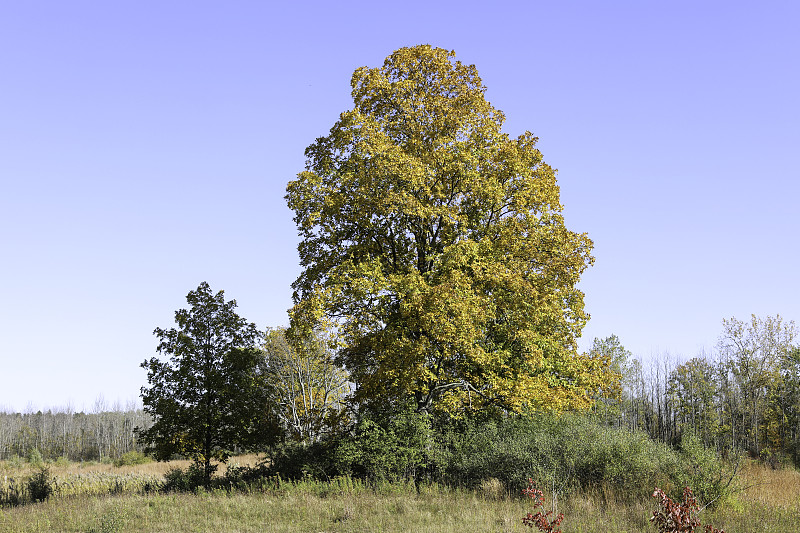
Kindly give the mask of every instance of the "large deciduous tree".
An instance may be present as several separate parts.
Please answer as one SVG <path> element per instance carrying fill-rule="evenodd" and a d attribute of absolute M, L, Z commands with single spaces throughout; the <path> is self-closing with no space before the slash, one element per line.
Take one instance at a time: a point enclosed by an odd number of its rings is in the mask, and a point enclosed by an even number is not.
<path fill-rule="evenodd" d="M 267 413 L 263 382 L 257 368 L 262 356 L 258 346 L 261 337 L 254 325 L 235 313 L 236 300 L 225 301 L 223 291 L 214 294 L 207 283 L 203 283 L 186 297 L 190 308 L 175 311 L 176 328 L 164 329 L 158 328 L 153 332 L 159 339 L 158 352 L 169 357 L 166 361 L 156 357 L 144 361 L 141 366 L 147 370 L 149 387 L 143 387 L 141 393 L 145 411 L 154 417 L 154 425 L 140 434 L 140 439 L 158 460 L 165 460 L 176 454 L 188 457 L 203 466 L 207 482 L 213 472 L 212 460 L 226 461 L 234 446 L 246 448 L 268 440 L 273 432 Z"/>
<path fill-rule="evenodd" d="M 588 405 L 608 362 L 578 354 L 576 341 L 587 319 L 581 291 L 576 286 L 583 271 L 592 263 L 590 238 L 565 228 L 554 169 L 545 163 L 531 132 L 512 138 L 500 131 L 505 116 L 485 99 L 485 89 L 475 67 L 455 61 L 454 53 L 426 45 L 400 49 L 387 58 L 382 68 L 358 68 L 351 79 L 354 108 L 343 113 L 327 135 L 306 148 L 307 169 L 288 185 L 286 198 L 301 236 L 299 251 L 303 271 L 294 284 L 293 325 L 312 325 L 320 318 L 333 319 L 344 342 L 339 356 L 357 386 L 356 397 L 364 401 L 414 401 L 421 412 L 436 407 L 451 411 L 494 403 L 515 412 L 530 408 L 558 409 Z"/>

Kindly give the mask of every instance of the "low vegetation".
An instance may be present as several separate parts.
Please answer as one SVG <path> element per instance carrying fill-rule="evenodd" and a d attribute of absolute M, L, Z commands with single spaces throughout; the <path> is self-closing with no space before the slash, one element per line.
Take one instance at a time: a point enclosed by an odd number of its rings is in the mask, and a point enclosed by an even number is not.
<path fill-rule="evenodd" d="M 0 514 L 0 531 L 66 531 L 73 532 L 194 531 L 525 531 L 524 517 L 546 517 L 550 531 L 574 532 L 625 531 L 658 531 L 650 519 L 659 506 L 650 496 L 657 485 L 676 502 L 689 482 L 708 492 L 698 500 L 713 504 L 696 515 L 701 521 L 728 532 L 793 531 L 800 517 L 800 474 L 793 469 L 774 470 L 758 462 L 744 459 L 730 483 L 735 464 L 721 460 L 711 461 L 697 439 L 685 441 L 678 451 L 623 428 L 612 430 L 585 416 L 555 416 L 487 421 L 463 420 L 427 433 L 413 414 L 391 417 L 392 424 L 364 424 L 349 441 L 319 442 L 316 446 L 286 445 L 274 449 L 270 460 L 255 455 L 236 457 L 217 471 L 210 485 L 204 484 L 204 469 L 188 461 L 142 462 L 132 456 L 117 467 L 113 463 L 21 460 L 0 462 L 0 498 L 5 508 Z M 538 508 L 533 511 L 522 493 L 531 478 L 538 482 Z M 429 442 L 428 454 L 419 453 L 418 442 Z M 701 472 L 693 467 L 700 461 L 707 466 Z M 36 495 L 33 486 L 47 488 Z"/>
<path fill-rule="evenodd" d="M 274 479 L 259 486 L 251 485 L 250 490 L 202 489 L 190 493 L 136 492 L 109 493 L 99 498 L 96 492 L 66 496 L 52 496 L 42 503 L 7 508 L 0 511 L 0 531 L 19 533 L 57 531 L 81 533 L 96 532 L 114 532 L 118 533 L 164 531 L 175 532 L 294 532 L 305 531 L 348 532 L 380 531 L 388 533 L 418 531 L 437 533 L 464 531 L 491 532 L 521 532 L 529 530 L 521 521 L 531 509 L 531 501 L 501 488 L 501 484 L 488 480 L 473 490 L 451 488 L 438 484 L 418 484 L 398 482 L 367 483 L 354 478 L 337 478 L 327 481 L 304 480 L 292 481 Z M 740 471 L 742 487 L 726 505 L 700 512 L 699 520 L 731 533 L 794 532 L 800 519 L 800 474 L 793 469 L 777 470 L 749 461 Z M 548 488 L 542 486 L 543 504 L 539 509 L 565 515 L 560 531 L 590 533 L 611 531 L 657 533 L 658 528 L 649 520 L 659 503 L 648 493 L 622 498 L 611 487 L 599 486 L 555 499 Z M 71 464 L 52 468 L 55 478 L 78 474 L 106 474 L 109 466 Z M 153 476 L 156 468 L 163 481 L 163 473 L 176 466 L 185 469 L 190 463 L 181 462 L 177 465 L 153 463 L 130 468 L 129 475 Z M 255 465 L 255 457 L 234 458 L 232 462 Z M 7 473 L 8 464 L 1 462 L 0 469 Z M 224 479 L 224 472 L 219 472 L 216 479 Z"/>

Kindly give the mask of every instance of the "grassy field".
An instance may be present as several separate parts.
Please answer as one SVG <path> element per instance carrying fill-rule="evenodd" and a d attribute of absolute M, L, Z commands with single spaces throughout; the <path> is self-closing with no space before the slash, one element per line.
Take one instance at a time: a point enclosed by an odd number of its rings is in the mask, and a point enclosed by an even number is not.
<path fill-rule="evenodd" d="M 65 477 L 73 475 L 90 473 L 101 474 L 128 474 L 162 476 L 169 470 L 173 468 L 185 468 L 191 465 L 191 461 L 178 461 L 162 462 L 150 461 L 144 464 L 117 466 L 110 462 L 87 462 L 83 463 L 64 461 L 56 461 L 48 464 L 51 473 L 57 477 Z M 37 467 L 24 461 L 15 462 L 9 461 L 0 461 L 0 475 L 29 474 L 36 471 Z M 260 459 L 257 455 L 252 454 L 230 458 L 229 465 L 237 464 L 241 466 L 249 465 L 254 466 Z M 222 465 L 218 473 L 225 473 L 226 466 Z"/>
<path fill-rule="evenodd" d="M 357 482 L 345 481 L 338 483 L 285 483 L 268 491 L 249 494 L 217 492 L 194 494 L 124 494 L 99 496 L 83 494 L 53 498 L 41 503 L 3 509 L 0 513 L 0 532 L 170 532 L 417 532 L 526 532 L 520 520 L 531 507 L 525 500 L 508 497 L 496 484 L 488 483 L 479 491 L 452 490 L 438 486 L 422 487 L 418 491 L 411 485 L 388 485 L 371 488 Z M 741 485 L 745 488 L 730 505 L 701 514 L 702 521 L 724 529 L 729 533 L 796 532 L 800 523 L 800 473 L 793 470 L 771 470 L 751 463 L 741 473 Z M 648 519 L 655 506 L 648 494 L 634 501 L 617 499 L 614 494 L 597 491 L 577 495 L 559 502 L 559 510 L 565 514 L 562 532 L 656 532 Z M 72 476 L 94 475 L 160 476 L 170 467 L 185 465 L 151 463 L 117 468 L 110 465 L 64 465 L 51 467 L 56 478 L 66 481 Z M 254 463 L 257 458 L 251 456 L 234 459 L 240 464 Z M 0 477 L 7 471 L 0 464 Z"/>

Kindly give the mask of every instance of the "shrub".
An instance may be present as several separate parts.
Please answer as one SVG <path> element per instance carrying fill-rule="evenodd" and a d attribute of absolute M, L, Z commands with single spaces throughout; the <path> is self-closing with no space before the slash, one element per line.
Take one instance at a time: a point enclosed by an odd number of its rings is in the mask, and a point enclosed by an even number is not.
<path fill-rule="evenodd" d="M 621 428 L 610 428 L 585 416 L 564 414 L 560 416 L 541 414 L 525 418 L 467 421 L 461 422 L 442 434 L 434 453 L 435 469 L 444 483 L 476 489 L 485 479 L 498 478 L 509 492 L 518 494 L 527 484 L 528 478 L 537 479 L 556 493 L 565 493 L 576 489 L 607 485 L 617 493 L 632 498 L 649 491 L 652 486 L 674 481 L 679 470 L 679 456 L 665 445 L 653 442 L 645 433 Z"/>
<path fill-rule="evenodd" d="M 246 491 L 252 490 L 256 486 L 261 488 L 265 487 L 266 483 L 269 479 L 269 468 L 266 461 L 254 466 L 240 466 L 235 463 L 229 465 L 223 478 L 220 485 L 229 490 L 236 489 Z"/>
<path fill-rule="evenodd" d="M 34 447 L 29 451 L 28 458 L 28 462 L 33 466 L 37 467 L 41 467 L 44 463 L 42 455 L 38 448 Z"/>
<path fill-rule="evenodd" d="M 341 439 L 334 453 L 334 465 L 339 475 L 350 475 L 375 482 L 380 481 L 417 480 L 427 466 L 427 457 L 426 448 L 431 440 L 430 420 L 424 415 L 406 410 L 396 414 L 386 423 L 382 425 L 370 419 L 364 419 L 359 422 L 354 435 Z"/>
<path fill-rule="evenodd" d="M 131 451 L 127 452 L 114 461 L 114 465 L 117 467 L 137 465 L 149 463 L 153 460 L 141 452 L 136 450 Z"/>
<path fill-rule="evenodd" d="M 286 442 L 272 447 L 268 453 L 269 465 L 265 474 L 293 480 L 311 478 L 325 480 L 343 476 L 365 480 L 374 484 L 385 481 L 410 480 L 417 481 L 428 469 L 428 450 L 432 441 L 430 420 L 427 416 L 406 409 L 375 419 L 365 414 L 351 431 L 331 436 L 324 440 L 310 443 Z"/>
<path fill-rule="evenodd" d="M 445 484 L 473 489 L 477 489 L 483 481 L 496 478 L 506 487 L 517 493 L 523 488 L 528 477 L 538 474 L 536 458 L 540 451 L 542 442 L 537 442 L 534 434 L 523 431 L 518 431 L 513 422 L 500 420 L 470 420 L 456 421 L 441 431 L 433 454 L 435 475 Z"/>
<path fill-rule="evenodd" d="M 734 482 L 737 471 L 738 461 L 735 457 L 733 465 L 722 460 L 714 449 L 706 448 L 699 437 L 694 433 L 688 432 L 683 434 L 680 445 L 682 470 L 678 476 L 678 486 L 694 486 L 694 492 L 705 505 L 714 505 L 725 501 L 735 491 Z"/>
<path fill-rule="evenodd" d="M 685 487 L 683 493 L 683 501 L 679 504 L 670 499 L 661 489 L 656 488 L 652 496 L 658 498 L 661 509 L 654 511 L 650 520 L 655 523 L 660 533 L 693 533 L 696 527 L 700 526 L 700 521 L 696 515 L 698 511 L 698 503 L 689 487 Z M 704 529 L 706 533 L 725 533 L 724 530 L 719 530 L 710 525 L 706 525 Z"/>
<path fill-rule="evenodd" d="M 194 463 L 184 470 L 178 467 L 172 468 L 165 473 L 165 481 L 162 487 L 162 492 L 192 492 L 205 485 L 206 480 L 204 464 Z M 217 469 L 216 465 L 212 465 L 212 472 Z"/>
<path fill-rule="evenodd" d="M 647 493 L 652 486 L 674 480 L 679 470 L 679 456 L 665 444 L 654 442 L 643 431 L 635 431 L 625 428 L 610 428 L 580 417 L 570 417 L 574 420 L 566 424 L 560 434 L 560 448 L 563 454 L 563 460 L 574 460 L 574 476 L 576 484 L 584 488 L 600 485 L 610 486 L 618 493 L 635 498 L 637 494 Z"/>
<path fill-rule="evenodd" d="M 53 488 L 54 480 L 50 474 L 48 466 L 40 466 L 39 471 L 32 475 L 28 481 L 27 485 L 31 500 L 35 502 L 45 501 L 53 492 Z"/>
<path fill-rule="evenodd" d="M 491 482 L 493 493 L 519 494 L 527 485 L 529 478 L 537 479 L 556 496 L 582 489 L 601 488 L 624 499 L 637 500 L 658 485 L 670 493 L 684 486 L 696 486 L 698 498 L 709 503 L 728 490 L 732 471 L 716 453 L 687 436 L 680 452 L 652 440 L 645 432 L 611 427 L 582 414 L 511 416 L 472 415 L 462 419 L 442 418 L 431 421 L 427 416 L 405 410 L 390 414 L 364 415 L 352 431 L 312 444 L 284 443 L 269 450 L 269 463 L 258 472 L 248 472 L 248 476 L 278 476 L 291 480 L 308 479 L 329 480 L 337 476 L 349 476 L 375 484 L 385 481 L 426 479 L 447 485 L 482 491 Z"/>
<path fill-rule="evenodd" d="M 535 514 L 529 513 L 522 519 L 523 524 L 531 528 L 535 526 L 541 531 L 547 533 L 560 533 L 560 525 L 565 517 L 560 512 L 556 517 L 551 520 L 552 511 L 543 512 L 544 496 L 542 491 L 536 487 L 532 479 L 529 479 L 527 488 L 521 492 L 527 496 L 529 496 L 534 503 L 534 510 L 539 509 Z"/>
<path fill-rule="evenodd" d="M 267 457 L 268 466 L 265 471 L 266 476 L 279 476 L 285 479 L 302 479 L 310 476 L 319 479 L 329 479 L 337 474 L 338 469 L 334 464 L 333 456 L 335 441 L 327 440 L 314 443 L 306 444 L 292 441 L 279 444 L 272 447 L 268 450 Z"/>
<path fill-rule="evenodd" d="M 21 469 L 24 465 L 24 459 L 16 454 L 10 457 L 5 463 L 11 468 L 17 470 Z"/>

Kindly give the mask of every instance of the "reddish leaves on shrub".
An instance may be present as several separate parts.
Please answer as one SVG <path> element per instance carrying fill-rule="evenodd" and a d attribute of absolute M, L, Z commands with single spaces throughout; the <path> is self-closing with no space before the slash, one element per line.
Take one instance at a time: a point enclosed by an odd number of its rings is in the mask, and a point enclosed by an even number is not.
<path fill-rule="evenodd" d="M 683 499 L 682 503 L 676 503 L 657 487 L 652 496 L 659 499 L 661 509 L 654 511 L 650 520 L 656 524 L 660 533 L 694 533 L 696 528 L 701 525 L 696 515 L 699 505 L 690 488 L 686 487 L 683 492 Z M 564 518 L 562 512 L 551 520 L 552 511 L 544 511 L 543 507 L 545 499 L 542 491 L 536 487 L 532 479 L 529 479 L 527 488 L 521 492 L 525 495 L 530 497 L 534 504 L 534 510 L 539 510 L 535 513 L 528 513 L 522 520 L 523 524 L 531 528 L 536 527 L 544 533 L 561 533 L 560 526 Z M 725 533 L 725 531 L 716 528 L 709 524 L 703 527 L 704 533 Z"/>
<path fill-rule="evenodd" d="M 541 509 L 534 514 L 528 513 L 522 520 L 523 524 L 531 528 L 536 527 L 541 531 L 547 533 L 562 533 L 559 528 L 564 516 L 560 512 L 551 522 L 550 518 L 552 511 L 545 512 Z M 532 479 L 529 479 L 527 488 L 521 492 L 530 497 L 534 503 L 534 511 L 538 508 L 543 508 L 544 500 L 544 495 L 542 491 L 536 487 Z"/>
<path fill-rule="evenodd" d="M 693 533 L 700 524 L 700 520 L 695 515 L 699 507 L 698 502 L 694 497 L 690 488 L 686 487 L 683 492 L 683 501 L 679 504 L 672 501 L 661 489 L 656 488 L 652 496 L 659 499 L 661 510 L 654 511 L 650 520 L 656 524 L 660 533 Z M 710 525 L 705 525 L 704 529 L 706 533 L 725 533 L 724 530 L 717 529 Z"/>

